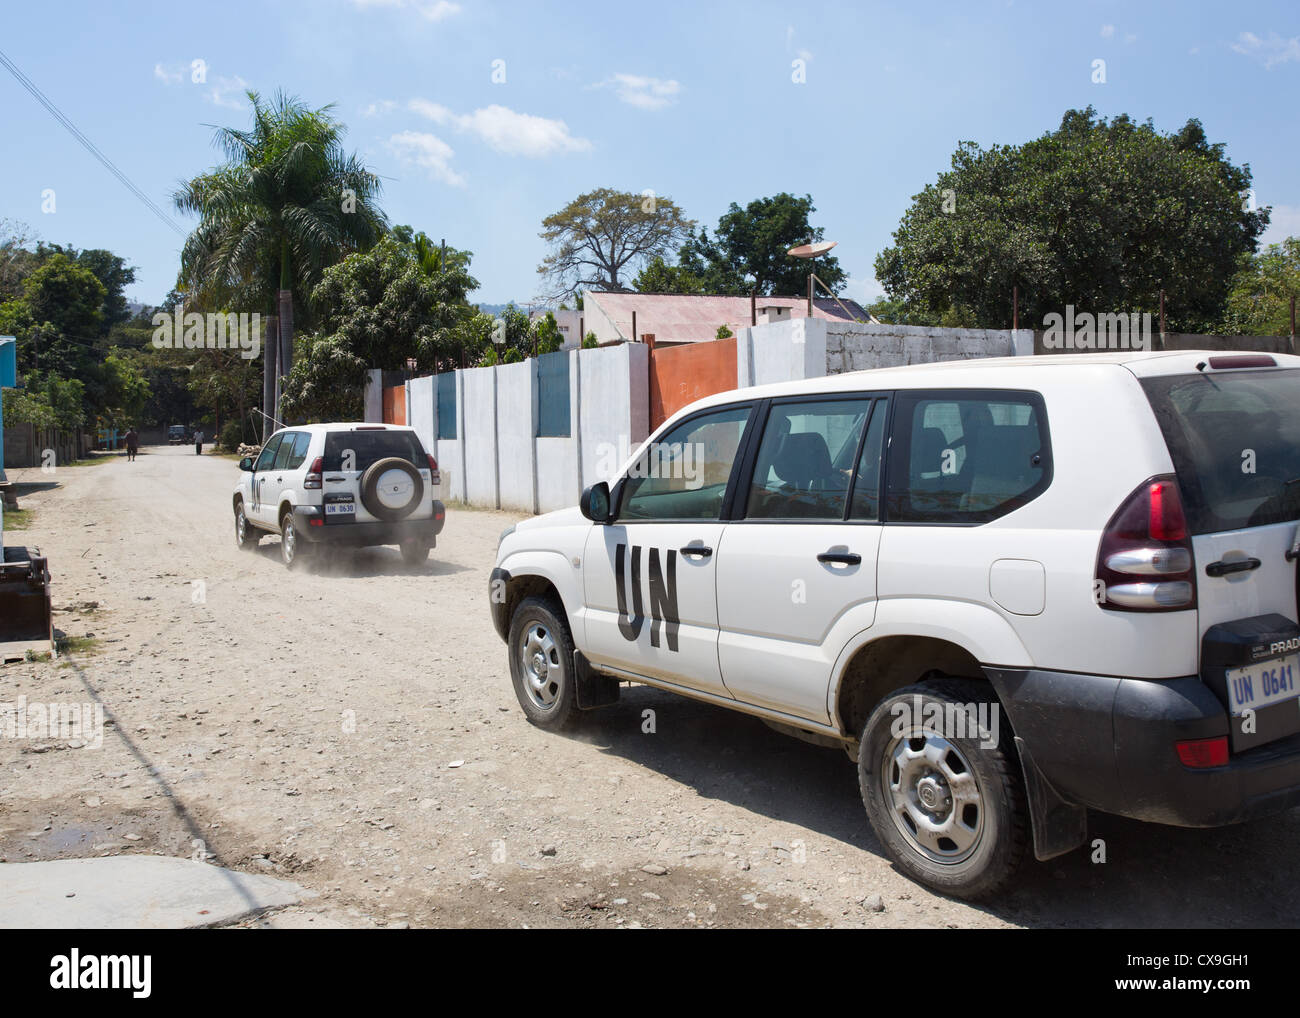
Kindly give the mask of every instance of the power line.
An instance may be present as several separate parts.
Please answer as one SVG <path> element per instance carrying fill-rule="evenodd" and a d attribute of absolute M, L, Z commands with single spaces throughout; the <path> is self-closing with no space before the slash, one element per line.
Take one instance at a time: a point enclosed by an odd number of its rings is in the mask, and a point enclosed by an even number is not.
<path fill-rule="evenodd" d="M 53 102 L 29 79 L 17 67 L 1 50 L 0 62 L 33 97 L 93 156 L 156 216 L 180 235 L 185 236 L 185 230 L 160 208 L 138 187 L 63 114 Z"/>

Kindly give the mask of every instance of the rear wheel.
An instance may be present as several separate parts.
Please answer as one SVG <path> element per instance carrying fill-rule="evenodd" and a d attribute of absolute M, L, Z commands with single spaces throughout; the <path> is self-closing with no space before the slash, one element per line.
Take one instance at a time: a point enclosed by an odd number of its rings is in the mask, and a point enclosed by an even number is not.
<path fill-rule="evenodd" d="M 508 638 L 511 674 L 517 697 L 527 717 L 533 724 L 550 729 L 559 729 L 571 722 L 576 712 L 573 667 L 574 646 L 563 609 L 552 599 L 533 596 L 522 600 L 513 613 Z"/>
<path fill-rule="evenodd" d="M 424 563 L 427 559 L 430 549 L 429 542 L 417 539 L 413 539 L 402 542 L 399 546 L 403 560 L 407 565 L 416 566 Z"/>
<path fill-rule="evenodd" d="M 1018 764 L 998 701 L 981 682 L 944 678 L 899 689 L 877 705 L 862 732 L 859 756 L 860 788 L 866 812 L 878 838 L 906 875 L 942 893 L 971 900 L 995 895 L 1013 876 L 1024 856 L 1028 838 L 1025 797 Z"/>
<path fill-rule="evenodd" d="M 260 538 L 258 533 L 248 520 L 246 514 L 244 504 L 241 499 L 236 503 L 234 512 L 235 518 L 235 536 L 237 547 L 243 550 L 253 550 L 259 542 Z"/>
<path fill-rule="evenodd" d="M 281 515 L 281 558 L 286 567 L 292 569 L 300 566 L 310 557 L 309 550 L 311 546 L 307 541 L 303 540 L 297 530 L 293 514 L 290 509 Z"/>

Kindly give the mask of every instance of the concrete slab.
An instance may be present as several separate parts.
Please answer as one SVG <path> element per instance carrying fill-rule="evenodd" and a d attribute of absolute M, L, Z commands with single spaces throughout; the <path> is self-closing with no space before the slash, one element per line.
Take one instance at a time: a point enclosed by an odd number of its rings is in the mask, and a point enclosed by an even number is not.
<path fill-rule="evenodd" d="M 182 858 L 141 855 L 124 855 L 98 858 L 0 864 L 0 928 L 59 929 L 142 929 L 199 927 L 226 924 L 270 908 L 293 904 L 314 894 L 293 883 L 264 875 L 251 875 Z"/>

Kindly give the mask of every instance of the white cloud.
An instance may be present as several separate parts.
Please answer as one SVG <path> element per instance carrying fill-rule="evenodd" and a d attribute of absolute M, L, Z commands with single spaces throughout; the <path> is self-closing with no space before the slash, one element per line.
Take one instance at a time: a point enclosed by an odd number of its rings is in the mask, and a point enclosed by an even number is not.
<path fill-rule="evenodd" d="M 412 9 L 428 20 L 437 22 L 458 14 L 461 10 L 460 5 L 449 0 L 398 0 L 353 0 L 354 5 L 363 10 L 377 8 Z"/>
<path fill-rule="evenodd" d="M 159 62 L 154 69 L 154 76 L 168 86 L 180 83 L 184 76 L 182 71 L 178 70 L 173 71 L 166 68 Z"/>
<path fill-rule="evenodd" d="M 1137 40 L 1138 36 L 1132 33 L 1129 33 L 1124 36 L 1124 40 L 1123 40 L 1125 44 L 1131 44 Z"/>
<path fill-rule="evenodd" d="M 232 77 L 218 77 L 205 97 L 216 106 L 233 109 L 244 109 L 246 105 L 243 101 L 244 95 L 248 88 L 248 82 L 238 76 Z"/>
<path fill-rule="evenodd" d="M 372 117 L 389 113 L 393 111 L 397 106 L 396 102 L 392 100 L 379 100 L 381 101 L 371 103 L 362 111 L 362 115 L 366 117 Z"/>
<path fill-rule="evenodd" d="M 1100 35 L 1103 38 L 1112 38 L 1115 33 L 1115 26 L 1112 24 L 1105 24 L 1101 26 Z"/>
<path fill-rule="evenodd" d="M 395 155 L 428 171 L 435 178 L 453 187 L 464 187 L 467 179 L 451 167 L 450 163 L 455 151 L 445 142 L 433 134 L 409 131 L 393 134 L 388 141 L 388 147 Z"/>
<path fill-rule="evenodd" d="M 1292 236 L 1300 236 L 1300 206 L 1295 205 L 1273 204 L 1271 208 L 1270 223 L 1259 239 L 1261 249 L 1270 244 L 1276 244 Z"/>
<path fill-rule="evenodd" d="M 498 104 L 493 104 L 466 114 L 457 114 L 441 104 L 417 98 L 408 104 L 412 111 L 438 124 L 473 133 L 493 149 L 504 154 L 543 157 L 559 152 L 589 151 L 592 146 L 589 140 L 571 135 L 566 122 L 517 112 Z"/>
<path fill-rule="evenodd" d="M 1251 32 L 1243 32 L 1231 47 L 1234 52 L 1253 58 L 1263 63 L 1266 69 L 1293 60 L 1300 60 L 1300 35 L 1287 39 L 1280 36 L 1275 32 L 1269 32 L 1267 38 L 1262 38 Z"/>
<path fill-rule="evenodd" d="M 672 79 L 660 79 L 652 77 L 622 73 L 618 73 L 593 87 L 615 86 L 619 100 L 638 108 L 648 110 L 660 110 L 674 103 L 681 90 L 680 83 Z"/>

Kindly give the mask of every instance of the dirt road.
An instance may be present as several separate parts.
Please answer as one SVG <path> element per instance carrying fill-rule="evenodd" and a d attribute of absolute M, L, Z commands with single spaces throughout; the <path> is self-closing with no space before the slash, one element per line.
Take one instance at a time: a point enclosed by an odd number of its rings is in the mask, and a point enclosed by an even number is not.
<path fill-rule="evenodd" d="M 516 515 L 454 509 L 428 565 L 408 569 L 394 547 L 342 554 L 329 564 L 290 574 L 280 565 L 274 537 L 250 554 L 235 548 L 230 506 L 235 464 L 183 448 L 151 447 L 134 463 L 11 472 L 35 517 L 31 530 L 8 537 L 41 546 L 52 562 L 57 629 L 96 642 L 53 663 L 14 664 L 0 669 L 0 702 L 102 702 L 111 721 L 100 747 L 0 738 L 0 860 L 8 862 L 138 852 L 203 856 L 237 869 L 288 874 L 319 897 L 260 921 L 263 925 L 622 926 L 1293 926 L 1300 911 L 1293 866 L 1300 812 L 1228 830 L 1196 833 L 1094 816 L 1091 836 L 1104 841 L 1104 864 L 1082 851 L 1047 864 L 1027 863 L 1015 891 L 992 907 L 975 908 L 927 893 L 894 871 L 865 823 L 852 766 L 843 754 L 787 739 L 750 718 L 642 687 L 626 690 L 619 705 L 590 714 L 572 736 L 545 735 L 526 723 L 511 691 L 504 651 L 488 619 L 487 582 L 498 534 Z M 655 710 L 655 733 L 641 730 L 646 708 Z"/>

